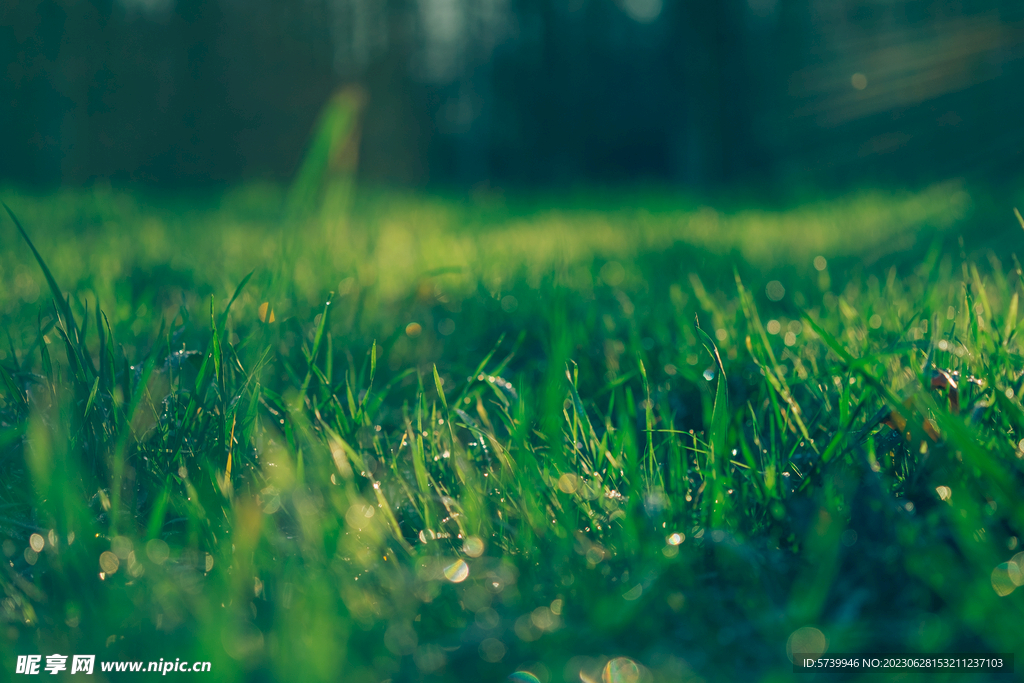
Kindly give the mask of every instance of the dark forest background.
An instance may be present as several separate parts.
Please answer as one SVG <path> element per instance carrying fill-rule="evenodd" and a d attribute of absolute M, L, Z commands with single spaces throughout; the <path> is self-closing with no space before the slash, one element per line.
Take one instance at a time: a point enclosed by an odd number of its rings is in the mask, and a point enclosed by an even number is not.
<path fill-rule="evenodd" d="M 1016 175 L 1024 155 L 1024 2 L 1017 0 L 194 0 L 3 0 L 0 7 L 0 182 L 40 185 L 110 182 L 192 186 L 294 177 L 319 110 L 339 88 L 356 83 L 367 92 L 358 173 L 366 181 L 415 186 L 553 186 L 582 183 L 652 182 L 693 187 L 794 182 L 845 185 L 858 182 L 923 182 L 951 175 Z"/>

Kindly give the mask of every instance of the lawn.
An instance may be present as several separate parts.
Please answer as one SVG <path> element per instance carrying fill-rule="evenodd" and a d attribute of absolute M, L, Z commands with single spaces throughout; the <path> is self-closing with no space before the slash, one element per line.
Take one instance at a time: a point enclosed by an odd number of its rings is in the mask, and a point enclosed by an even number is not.
<path fill-rule="evenodd" d="M 40 255 L 39 261 L 7 212 L 0 217 L 0 524 L 3 554 L 0 650 L 9 672 L 19 655 L 92 654 L 99 661 L 208 661 L 212 673 L 170 673 L 171 678 L 228 681 L 487 681 L 598 682 L 832 680 L 833 674 L 795 674 L 787 653 L 1012 653 L 1024 643 L 1024 440 L 1021 269 L 1012 252 L 1024 243 L 1011 206 L 992 207 L 978 190 L 956 183 L 903 192 L 876 190 L 788 203 L 684 196 L 665 191 L 575 192 L 563 196 L 431 195 L 364 188 L 334 207 L 296 216 L 279 187 L 253 185 L 202 194 L 159 195 L 104 189 L 0 193 Z M 937 673 L 928 680 L 965 680 L 963 673 Z M 874 682 L 907 675 L 859 672 Z M 979 672 L 973 680 L 1013 678 Z"/>

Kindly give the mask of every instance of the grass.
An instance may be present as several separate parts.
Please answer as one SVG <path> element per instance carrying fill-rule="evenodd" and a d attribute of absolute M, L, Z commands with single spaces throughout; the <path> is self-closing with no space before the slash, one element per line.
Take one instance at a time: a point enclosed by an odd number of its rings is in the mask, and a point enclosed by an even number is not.
<path fill-rule="evenodd" d="M 1024 443 L 1021 271 L 1010 249 L 1021 242 L 1007 207 L 994 219 L 968 187 L 949 185 L 909 193 L 873 192 L 773 209 L 737 203 L 718 209 L 663 193 L 574 196 L 560 201 L 486 196 L 465 200 L 365 190 L 348 217 L 284 218 L 284 192 L 253 186 L 206 197 L 149 197 L 112 191 L 6 192 L 5 199 L 40 252 L 39 263 L 7 217 L 0 235 L 0 319 L 9 339 L 0 355 L 0 533 L 4 555 L 1 649 L 8 664 L 16 654 L 95 654 L 102 660 L 202 659 L 221 681 L 342 680 L 347 682 L 500 680 L 519 670 L 544 681 L 791 680 L 790 651 L 1012 652 L 1021 648 Z M 994 250 L 971 236 L 970 225 L 1007 225 Z"/>

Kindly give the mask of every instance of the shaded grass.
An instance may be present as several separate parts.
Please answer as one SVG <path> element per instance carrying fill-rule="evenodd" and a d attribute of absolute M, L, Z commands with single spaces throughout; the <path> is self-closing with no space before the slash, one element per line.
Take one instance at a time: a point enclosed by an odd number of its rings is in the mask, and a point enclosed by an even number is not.
<path fill-rule="evenodd" d="M 1019 269 L 1007 253 L 963 254 L 954 240 L 973 203 L 963 188 L 946 186 L 911 195 L 872 193 L 787 211 L 720 211 L 679 200 L 616 210 L 457 203 L 390 194 L 368 196 L 348 219 L 280 227 L 281 196 L 268 187 L 238 191 L 205 204 L 142 205 L 130 195 L 101 193 L 10 200 L 57 280 L 52 293 L 13 234 L 3 237 L 3 321 L 12 338 L 3 355 L 0 523 L 10 564 L 3 578 L 8 653 L 89 652 L 107 659 L 185 658 L 212 661 L 218 680 L 485 680 L 527 668 L 546 681 L 615 679 L 609 657 L 629 657 L 643 680 L 788 679 L 787 640 L 827 636 L 831 651 L 1012 651 L 1019 646 L 1022 503 Z M 957 373 L 959 412 L 932 385 L 935 370 Z M 902 435 L 885 425 L 885 406 L 898 410 Z M 899 264 L 890 253 L 924 242 Z M 868 254 L 872 266 L 845 267 Z"/>

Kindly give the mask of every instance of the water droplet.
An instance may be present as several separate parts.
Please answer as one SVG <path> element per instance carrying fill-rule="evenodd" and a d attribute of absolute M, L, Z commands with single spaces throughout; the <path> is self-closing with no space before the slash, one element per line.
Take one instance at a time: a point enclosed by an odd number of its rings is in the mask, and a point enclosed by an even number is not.
<path fill-rule="evenodd" d="M 714 379 L 715 374 L 715 370 L 714 365 L 706 369 L 703 373 L 704 380 L 710 381 Z"/>

